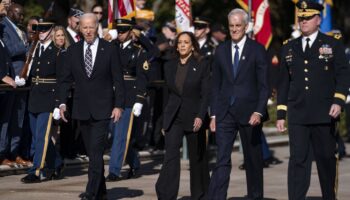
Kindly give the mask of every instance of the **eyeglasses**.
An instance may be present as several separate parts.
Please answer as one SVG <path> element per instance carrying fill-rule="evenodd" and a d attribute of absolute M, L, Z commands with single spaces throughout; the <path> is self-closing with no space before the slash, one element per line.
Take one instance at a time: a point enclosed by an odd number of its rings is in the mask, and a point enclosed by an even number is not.
<path fill-rule="evenodd" d="M 104 13 L 102 12 L 92 12 L 97 15 L 99 15 L 97 14 L 101 15 Z"/>

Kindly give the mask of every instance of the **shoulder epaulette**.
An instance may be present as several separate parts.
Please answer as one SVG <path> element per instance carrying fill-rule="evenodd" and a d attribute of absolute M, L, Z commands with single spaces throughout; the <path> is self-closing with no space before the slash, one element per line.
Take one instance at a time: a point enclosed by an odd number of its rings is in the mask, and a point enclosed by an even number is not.
<path fill-rule="evenodd" d="M 340 34 L 334 34 L 334 36 L 333 37 L 338 40 L 342 38 L 342 35 Z"/>
<path fill-rule="evenodd" d="M 283 45 L 285 45 L 291 41 L 291 39 L 287 39 L 283 41 Z"/>
<path fill-rule="evenodd" d="M 134 46 L 140 49 L 142 49 L 142 46 L 138 44 L 134 43 L 133 44 Z"/>

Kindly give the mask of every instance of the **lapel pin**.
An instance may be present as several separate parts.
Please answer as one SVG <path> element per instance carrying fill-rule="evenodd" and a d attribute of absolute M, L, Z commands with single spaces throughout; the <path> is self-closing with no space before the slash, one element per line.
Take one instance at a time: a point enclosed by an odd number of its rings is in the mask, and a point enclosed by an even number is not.
<path fill-rule="evenodd" d="M 53 47 L 49 46 L 49 50 L 53 49 L 51 48 Z"/>
<path fill-rule="evenodd" d="M 104 48 L 101 48 L 101 51 L 104 51 Z"/>
<path fill-rule="evenodd" d="M 193 71 L 196 71 L 196 68 L 193 68 Z"/>
<path fill-rule="evenodd" d="M 242 56 L 242 60 L 245 60 L 245 56 Z"/>

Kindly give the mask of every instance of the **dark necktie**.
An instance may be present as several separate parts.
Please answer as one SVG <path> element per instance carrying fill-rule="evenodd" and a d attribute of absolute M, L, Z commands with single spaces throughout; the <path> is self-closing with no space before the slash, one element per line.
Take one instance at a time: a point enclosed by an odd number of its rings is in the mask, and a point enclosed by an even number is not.
<path fill-rule="evenodd" d="M 44 51 L 44 45 L 41 45 L 40 48 L 40 58 L 43 53 Z"/>
<path fill-rule="evenodd" d="M 310 38 L 306 38 L 306 44 L 304 53 L 308 55 L 310 52 L 311 47 L 310 46 Z"/>
<path fill-rule="evenodd" d="M 80 41 L 80 35 L 78 33 L 75 37 L 77 41 Z"/>
<path fill-rule="evenodd" d="M 238 45 L 236 45 L 234 46 L 235 50 L 233 65 L 232 64 L 233 68 L 233 76 L 235 79 L 237 75 L 237 71 L 239 63 L 239 49 Z M 235 96 L 231 96 L 230 101 L 230 105 L 233 105 L 235 101 Z"/>
<path fill-rule="evenodd" d="M 85 57 L 84 59 L 85 65 L 85 69 L 88 77 L 90 78 L 92 71 L 93 67 L 92 62 L 92 57 L 91 44 L 88 44 L 88 46 L 85 53 Z"/>
<path fill-rule="evenodd" d="M 234 79 L 237 75 L 237 71 L 239 63 L 239 49 L 238 45 L 236 45 L 234 46 L 235 50 L 234 59 L 233 65 Z"/>

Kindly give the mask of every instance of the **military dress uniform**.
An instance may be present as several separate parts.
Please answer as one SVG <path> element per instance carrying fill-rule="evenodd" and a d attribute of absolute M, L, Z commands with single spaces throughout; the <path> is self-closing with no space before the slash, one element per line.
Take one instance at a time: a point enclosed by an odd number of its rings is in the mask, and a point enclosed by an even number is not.
<path fill-rule="evenodd" d="M 28 107 L 30 123 L 30 127 L 34 138 L 33 138 L 35 149 L 33 161 L 33 167 L 28 171 L 28 175 L 21 180 L 25 183 L 39 182 L 44 179 L 59 178 L 62 162 L 59 154 L 56 150 L 52 140 L 50 132 L 53 118 L 52 113 L 58 101 L 57 86 L 57 82 L 56 77 L 58 74 L 59 63 L 58 58 L 60 51 L 54 44 L 52 41 L 48 41 L 44 44 L 38 44 L 33 61 L 32 67 L 30 72 L 31 84 L 31 88 L 29 96 Z M 40 22 L 38 26 L 50 26 L 46 28 L 53 26 L 49 22 L 48 24 L 44 23 L 41 25 Z"/>
<path fill-rule="evenodd" d="M 277 120 L 285 119 L 288 115 L 288 127 L 290 146 L 290 158 L 288 172 L 288 191 L 289 199 L 294 200 L 305 199 L 306 194 L 310 183 L 311 167 L 311 162 L 309 149 L 312 148 L 317 165 L 323 199 L 336 199 L 336 155 L 335 126 L 338 119 L 332 118 L 329 114 L 332 104 L 343 106 L 349 86 L 349 66 L 346 60 L 344 48 L 340 41 L 317 31 L 316 33 L 285 42 L 281 50 L 280 77 L 279 86 L 277 92 Z M 301 1 L 298 5 L 299 9 L 305 9 L 299 12 L 299 17 L 307 17 L 300 14 L 319 14 L 322 9 L 312 3 Z M 308 37 L 315 37 L 312 45 L 308 49 Z"/>
<path fill-rule="evenodd" d="M 146 53 L 140 46 L 135 44 L 131 39 L 123 43 L 116 41 L 116 48 L 120 48 L 118 50 L 123 71 L 126 95 L 125 100 L 125 109 L 120 120 L 112 125 L 113 138 L 113 142 L 111 150 L 111 156 L 109 166 L 109 174 L 106 180 L 109 181 L 115 181 L 120 179 L 121 170 L 124 160 L 129 164 L 130 168 L 128 178 L 131 178 L 135 174 L 135 170 L 139 169 L 140 163 L 138 156 L 138 152 L 133 148 L 133 144 L 137 136 L 133 135 L 138 131 L 135 126 L 138 122 L 139 118 L 133 118 L 133 104 L 138 103 L 145 104 L 145 100 L 147 93 L 146 88 L 148 81 L 148 73 L 150 66 L 146 58 Z M 130 20 L 123 20 L 119 21 L 117 19 L 117 28 L 120 33 L 124 27 L 128 32 L 133 24 Z M 128 148 L 127 145 L 127 135 L 131 135 L 131 140 Z M 125 152 L 127 148 L 129 151 Z"/>
<path fill-rule="evenodd" d="M 213 60 L 213 55 L 215 51 L 215 44 L 211 41 L 210 37 L 207 37 L 203 45 L 200 44 L 200 51 L 201 55 L 208 59 L 211 64 L 212 58 Z M 204 17 L 199 16 L 194 19 L 193 24 L 195 28 L 196 29 L 200 29 L 209 28 L 210 22 L 210 20 Z"/>

